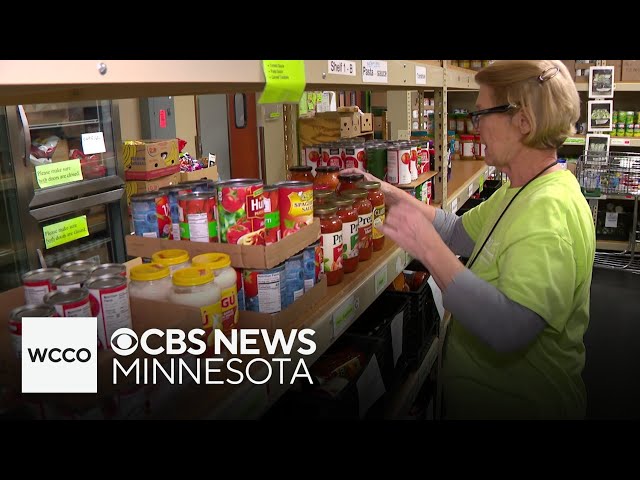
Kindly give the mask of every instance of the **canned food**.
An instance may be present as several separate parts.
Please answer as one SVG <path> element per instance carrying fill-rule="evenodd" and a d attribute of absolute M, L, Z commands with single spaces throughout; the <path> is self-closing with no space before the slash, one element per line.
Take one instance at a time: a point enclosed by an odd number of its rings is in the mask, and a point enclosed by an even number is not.
<path fill-rule="evenodd" d="M 179 241 L 180 237 L 179 213 L 178 206 L 178 196 L 187 193 L 191 193 L 190 188 L 188 192 L 182 187 L 176 185 L 174 186 L 161 187 L 158 191 L 163 194 L 167 195 L 169 202 L 169 207 L 171 222 L 171 232 L 170 239 Z"/>
<path fill-rule="evenodd" d="M 388 169 L 387 174 L 389 179 L 389 183 L 404 184 L 412 183 L 411 165 L 411 150 L 409 144 L 401 143 L 396 145 L 397 150 L 388 149 L 387 160 Z"/>
<path fill-rule="evenodd" d="M 343 162 L 341 156 L 341 150 L 339 144 L 330 144 L 323 148 L 323 159 L 326 159 L 326 163 L 323 164 L 329 166 L 336 166 L 342 169 L 343 167 Z M 325 157 L 325 153 L 327 154 Z"/>
<path fill-rule="evenodd" d="M 344 168 L 356 168 L 360 169 L 364 171 L 366 168 L 366 154 L 364 144 L 360 145 L 353 145 L 345 146 L 345 151 Z"/>
<path fill-rule="evenodd" d="M 280 182 L 276 184 L 278 188 L 281 238 L 283 238 L 296 232 L 306 225 L 313 223 L 313 184 L 310 182 Z"/>
<path fill-rule="evenodd" d="M 265 245 L 264 226 L 265 222 L 264 215 L 263 182 L 257 179 L 239 179 L 218 183 L 218 213 L 220 242 L 225 243 L 247 245 Z"/>
<path fill-rule="evenodd" d="M 99 265 L 92 270 L 90 274 L 90 278 L 93 278 L 106 275 L 118 275 L 122 276 L 126 278 L 127 272 L 125 265 L 117 263 L 108 263 Z"/>
<path fill-rule="evenodd" d="M 118 275 L 104 275 L 97 277 L 93 277 L 87 282 L 86 287 L 89 291 L 91 307 L 91 316 L 97 317 L 98 331 L 98 349 L 111 349 L 111 335 L 119 328 L 132 328 L 130 304 L 127 282 L 125 277 Z"/>
<path fill-rule="evenodd" d="M 89 272 L 75 271 L 68 271 L 70 272 L 65 272 L 53 278 L 52 282 L 54 286 L 56 291 L 60 291 L 64 292 L 69 290 L 73 288 L 79 288 L 83 287 L 85 282 L 89 279 Z"/>
<path fill-rule="evenodd" d="M 194 180 L 182 182 L 176 185 L 184 190 L 188 190 L 188 192 L 184 192 L 181 194 L 188 193 L 192 193 L 205 192 L 211 189 L 210 188 L 211 182 L 206 179 L 202 179 L 198 180 Z"/>
<path fill-rule="evenodd" d="M 273 244 L 279 241 L 281 237 L 280 224 L 279 199 L 278 185 L 270 185 L 263 188 L 264 209 L 265 215 L 265 244 L 268 245 Z"/>
<path fill-rule="evenodd" d="M 54 307 L 59 317 L 92 317 L 92 312 L 89 297 L 89 291 L 85 288 L 73 288 L 67 291 L 53 291 L 46 295 L 44 299 L 44 303 Z"/>
<path fill-rule="evenodd" d="M 22 276 L 22 280 L 26 305 L 38 305 L 43 303 L 44 295 L 56 289 L 52 283 L 54 278 L 63 272 L 57 268 L 42 268 L 37 270 L 29 271 Z"/>
<path fill-rule="evenodd" d="M 155 238 L 169 238 L 171 231 L 171 223 L 169 201 L 166 194 L 156 193 L 144 193 L 131 196 L 131 212 L 134 228 L 135 235 L 144 237 Z"/>
<path fill-rule="evenodd" d="M 215 192 L 200 192 L 178 196 L 178 203 L 180 239 L 196 242 L 214 243 L 218 243 L 218 234 L 216 208 L 216 197 Z"/>
<path fill-rule="evenodd" d="M 303 261 L 303 252 L 286 259 L 285 266 L 285 277 L 286 285 L 284 307 L 285 308 L 293 303 L 304 294 L 304 282 L 305 284 Z"/>
<path fill-rule="evenodd" d="M 285 265 L 282 264 L 271 269 L 243 269 L 243 282 L 245 294 L 246 310 L 253 311 L 264 313 L 279 313 L 284 307 L 284 297 L 286 294 L 286 288 Z"/>
<path fill-rule="evenodd" d="M 9 315 L 9 327 L 10 339 L 15 353 L 18 359 L 21 359 L 22 335 L 22 318 L 27 317 L 53 317 L 57 316 L 56 310 L 53 306 L 42 304 L 38 305 L 26 305 L 18 307 L 12 310 Z"/>
<path fill-rule="evenodd" d="M 379 179 L 384 180 L 386 176 L 387 164 L 387 151 L 385 143 L 376 143 L 374 144 L 367 145 L 366 150 L 366 170 Z"/>
<path fill-rule="evenodd" d="M 304 284 L 304 291 L 305 293 L 311 289 L 318 281 L 318 277 L 320 270 L 320 266 L 321 262 L 319 258 L 316 257 L 316 248 L 321 243 L 319 241 L 307 247 L 303 251 L 303 262 Z"/>
<path fill-rule="evenodd" d="M 304 148 L 305 164 L 312 167 L 312 174 L 315 175 L 315 171 L 316 167 L 321 165 L 321 160 L 320 145 L 311 145 Z"/>
<path fill-rule="evenodd" d="M 60 267 L 63 272 L 83 272 L 89 274 L 95 267 L 99 265 L 99 262 L 92 260 L 77 260 L 75 261 L 67 262 Z"/>

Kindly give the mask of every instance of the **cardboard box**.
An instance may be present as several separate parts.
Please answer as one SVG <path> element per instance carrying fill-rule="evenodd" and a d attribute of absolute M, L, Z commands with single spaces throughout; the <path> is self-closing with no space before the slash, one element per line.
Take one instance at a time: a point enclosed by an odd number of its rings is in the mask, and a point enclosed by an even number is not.
<path fill-rule="evenodd" d="M 193 181 L 193 180 L 208 179 L 216 181 L 219 179 L 217 166 L 214 166 L 191 172 L 180 172 L 180 182 Z"/>
<path fill-rule="evenodd" d="M 315 218 L 314 223 L 272 245 L 264 246 L 249 246 L 218 243 L 209 243 L 150 238 L 128 235 L 125 240 L 128 255 L 149 258 L 157 251 L 167 249 L 183 249 L 189 252 L 191 258 L 202 253 L 219 252 L 230 255 L 232 266 L 236 268 L 273 268 L 313 243 L 320 237 L 320 224 L 319 219 Z"/>
<path fill-rule="evenodd" d="M 181 182 L 180 173 L 175 173 L 170 175 L 147 181 L 134 181 L 128 180 L 125 182 L 126 186 L 126 196 L 127 206 L 130 206 L 130 199 L 132 195 L 136 194 L 156 191 L 160 188 L 167 186 L 175 185 Z"/>
<path fill-rule="evenodd" d="M 621 82 L 622 72 L 622 60 L 605 60 L 606 67 L 607 66 L 613 66 L 614 68 L 614 82 Z"/>
<path fill-rule="evenodd" d="M 640 60 L 622 60 L 622 67 L 621 82 L 640 82 Z"/>
<path fill-rule="evenodd" d="M 68 143 L 66 139 L 60 139 L 57 144 L 53 154 L 51 158 L 53 162 L 57 162 L 69 160 L 69 147 Z"/>
<path fill-rule="evenodd" d="M 178 143 L 177 139 L 172 139 L 168 140 L 141 140 L 134 144 L 130 144 L 126 142 L 123 145 L 123 161 L 125 169 L 125 178 L 128 180 L 149 180 L 173 174 L 179 172 L 180 168 Z"/>
<path fill-rule="evenodd" d="M 365 113 L 361 115 L 360 120 L 360 129 L 362 133 L 369 132 L 373 131 L 373 115 L 370 113 Z"/>

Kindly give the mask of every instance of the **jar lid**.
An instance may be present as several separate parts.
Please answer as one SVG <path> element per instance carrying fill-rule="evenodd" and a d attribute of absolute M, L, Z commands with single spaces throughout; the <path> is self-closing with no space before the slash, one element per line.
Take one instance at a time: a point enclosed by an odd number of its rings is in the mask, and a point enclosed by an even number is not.
<path fill-rule="evenodd" d="M 361 188 L 357 188 L 353 189 L 342 191 L 340 195 L 343 196 L 347 197 L 351 197 L 355 199 L 367 198 L 368 194 L 366 189 Z"/>
<path fill-rule="evenodd" d="M 336 172 L 340 170 L 340 168 L 339 167 L 334 165 L 335 166 L 320 166 L 316 168 L 316 172 L 327 173 L 332 172 Z"/>
<path fill-rule="evenodd" d="M 174 272 L 172 279 L 173 284 L 177 286 L 197 286 L 206 284 L 213 281 L 215 277 L 213 273 L 210 269 L 201 267 L 188 267 Z"/>
<path fill-rule="evenodd" d="M 330 203 L 327 203 L 328 206 L 345 207 L 349 207 L 353 206 L 354 199 L 350 198 L 342 197 L 338 197 L 336 198 L 331 200 Z"/>
<path fill-rule="evenodd" d="M 368 191 L 369 190 L 376 190 L 381 188 L 381 183 L 376 181 L 362 181 L 357 184 L 358 188 L 360 188 Z"/>
<path fill-rule="evenodd" d="M 353 173 L 348 173 L 343 174 L 339 174 L 337 178 L 341 181 L 356 182 L 360 181 L 364 179 L 364 175 L 363 174 Z"/>
<path fill-rule="evenodd" d="M 167 266 L 156 263 L 150 263 L 134 266 L 130 271 L 130 279 L 136 281 L 150 281 L 157 280 L 168 277 L 170 275 L 170 271 Z"/>
<path fill-rule="evenodd" d="M 314 189 L 313 195 L 315 200 L 316 199 L 325 199 L 331 197 L 335 195 L 335 191 L 329 187 L 330 188 L 324 189 Z"/>
<path fill-rule="evenodd" d="M 322 205 L 315 207 L 314 208 L 314 216 L 322 216 L 327 215 L 334 214 L 337 212 L 337 208 L 335 205 L 329 204 L 325 204 L 327 205 Z"/>
<path fill-rule="evenodd" d="M 152 260 L 154 263 L 158 263 L 165 266 L 171 266 L 186 262 L 189 260 L 189 254 L 186 250 L 178 249 L 169 249 L 163 250 L 157 252 L 152 255 Z"/>
<path fill-rule="evenodd" d="M 311 166 L 301 165 L 297 165 L 295 166 L 290 166 L 289 165 L 288 170 L 292 172 L 309 172 L 313 171 Z"/>
<path fill-rule="evenodd" d="M 192 267 L 201 267 L 208 268 L 212 270 L 216 270 L 225 268 L 231 266 L 231 260 L 229 255 L 224 253 L 215 252 L 211 253 L 206 253 L 198 255 L 192 258 Z"/>

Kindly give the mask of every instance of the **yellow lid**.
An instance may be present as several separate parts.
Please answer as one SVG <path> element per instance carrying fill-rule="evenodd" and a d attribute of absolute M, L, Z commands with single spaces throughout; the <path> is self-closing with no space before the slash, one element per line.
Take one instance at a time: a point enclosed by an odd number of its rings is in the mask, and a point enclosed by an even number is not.
<path fill-rule="evenodd" d="M 198 267 L 188 267 L 174 272 L 172 279 L 173 284 L 179 286 L 194 286 L 203 285 L 213 281 L 214 279 L 214 275 L 212 271 L 206 268 Z"/>
<path fill-rule="evenodd" d="M 189 261 L 189 254 L 186 250 L 178 249 L 168 249 L 166 250 L 162 250 L 157 252 L 152 255 L 152 260 L 154 263 L 158 263 L 165 266 L 172 266 Z"/>
<path fill-rule="evenodd" d="M 157 263 L 151 263 L 134 266 L 130 271 L 130 276 L 131 280 L 140 281 L 150 281 L 157 280 L 168 277 L 170 275 L 170 271 L 168 267 Z"/>
<path fill-rule="evenodd" d="M 231 262 L 229 254 L 219 253 L 204 253 L 196 256 L 192 258 L 192 265 L 195 267 L 203 267 L 208 268 L 214 270 L 222 269 L 231 266 Z"/>

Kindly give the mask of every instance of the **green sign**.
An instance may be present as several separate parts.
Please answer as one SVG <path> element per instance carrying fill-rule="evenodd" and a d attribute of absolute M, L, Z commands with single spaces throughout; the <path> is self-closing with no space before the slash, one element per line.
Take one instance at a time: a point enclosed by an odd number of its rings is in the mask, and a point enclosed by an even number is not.
<path fill-rule="evenodd" d="M 585 145 L 585 137 L 569 137 L 565 140 L 564 144 L 567 145 Z"/>
<path fill-rule="evenodd" d="M 483 183 L 484 185 L 485 178 L 484 174 L 482 174 L 479 179 L 479 192 L 482 192 L 483 188 Z"/>
<path fill-rule="evenodd" d="M 305 75 L 304 61 L 300 60 L 263 60 L 263 68 L 266 80 L 265 87 L 259 100 L 259 104 L 272 103 L 293 103 L 297 104 L 300 100 L 306 84 Z"/>
<path fill-rule="evenodd" d="M 40 188 L 44 188 L 73 182 L 83 180 L 83 177 L 79 158 L 74 160 L 70 160 L 42 165 L 37 165 L 35 168 L 37 182 Z"/>
<path fill-rule="evenodd" d="M 49 225 L 43 227 L 43 232 L 46 248 L 48 249 L 85 237 L 89 235 L 86 215 Z"/>

